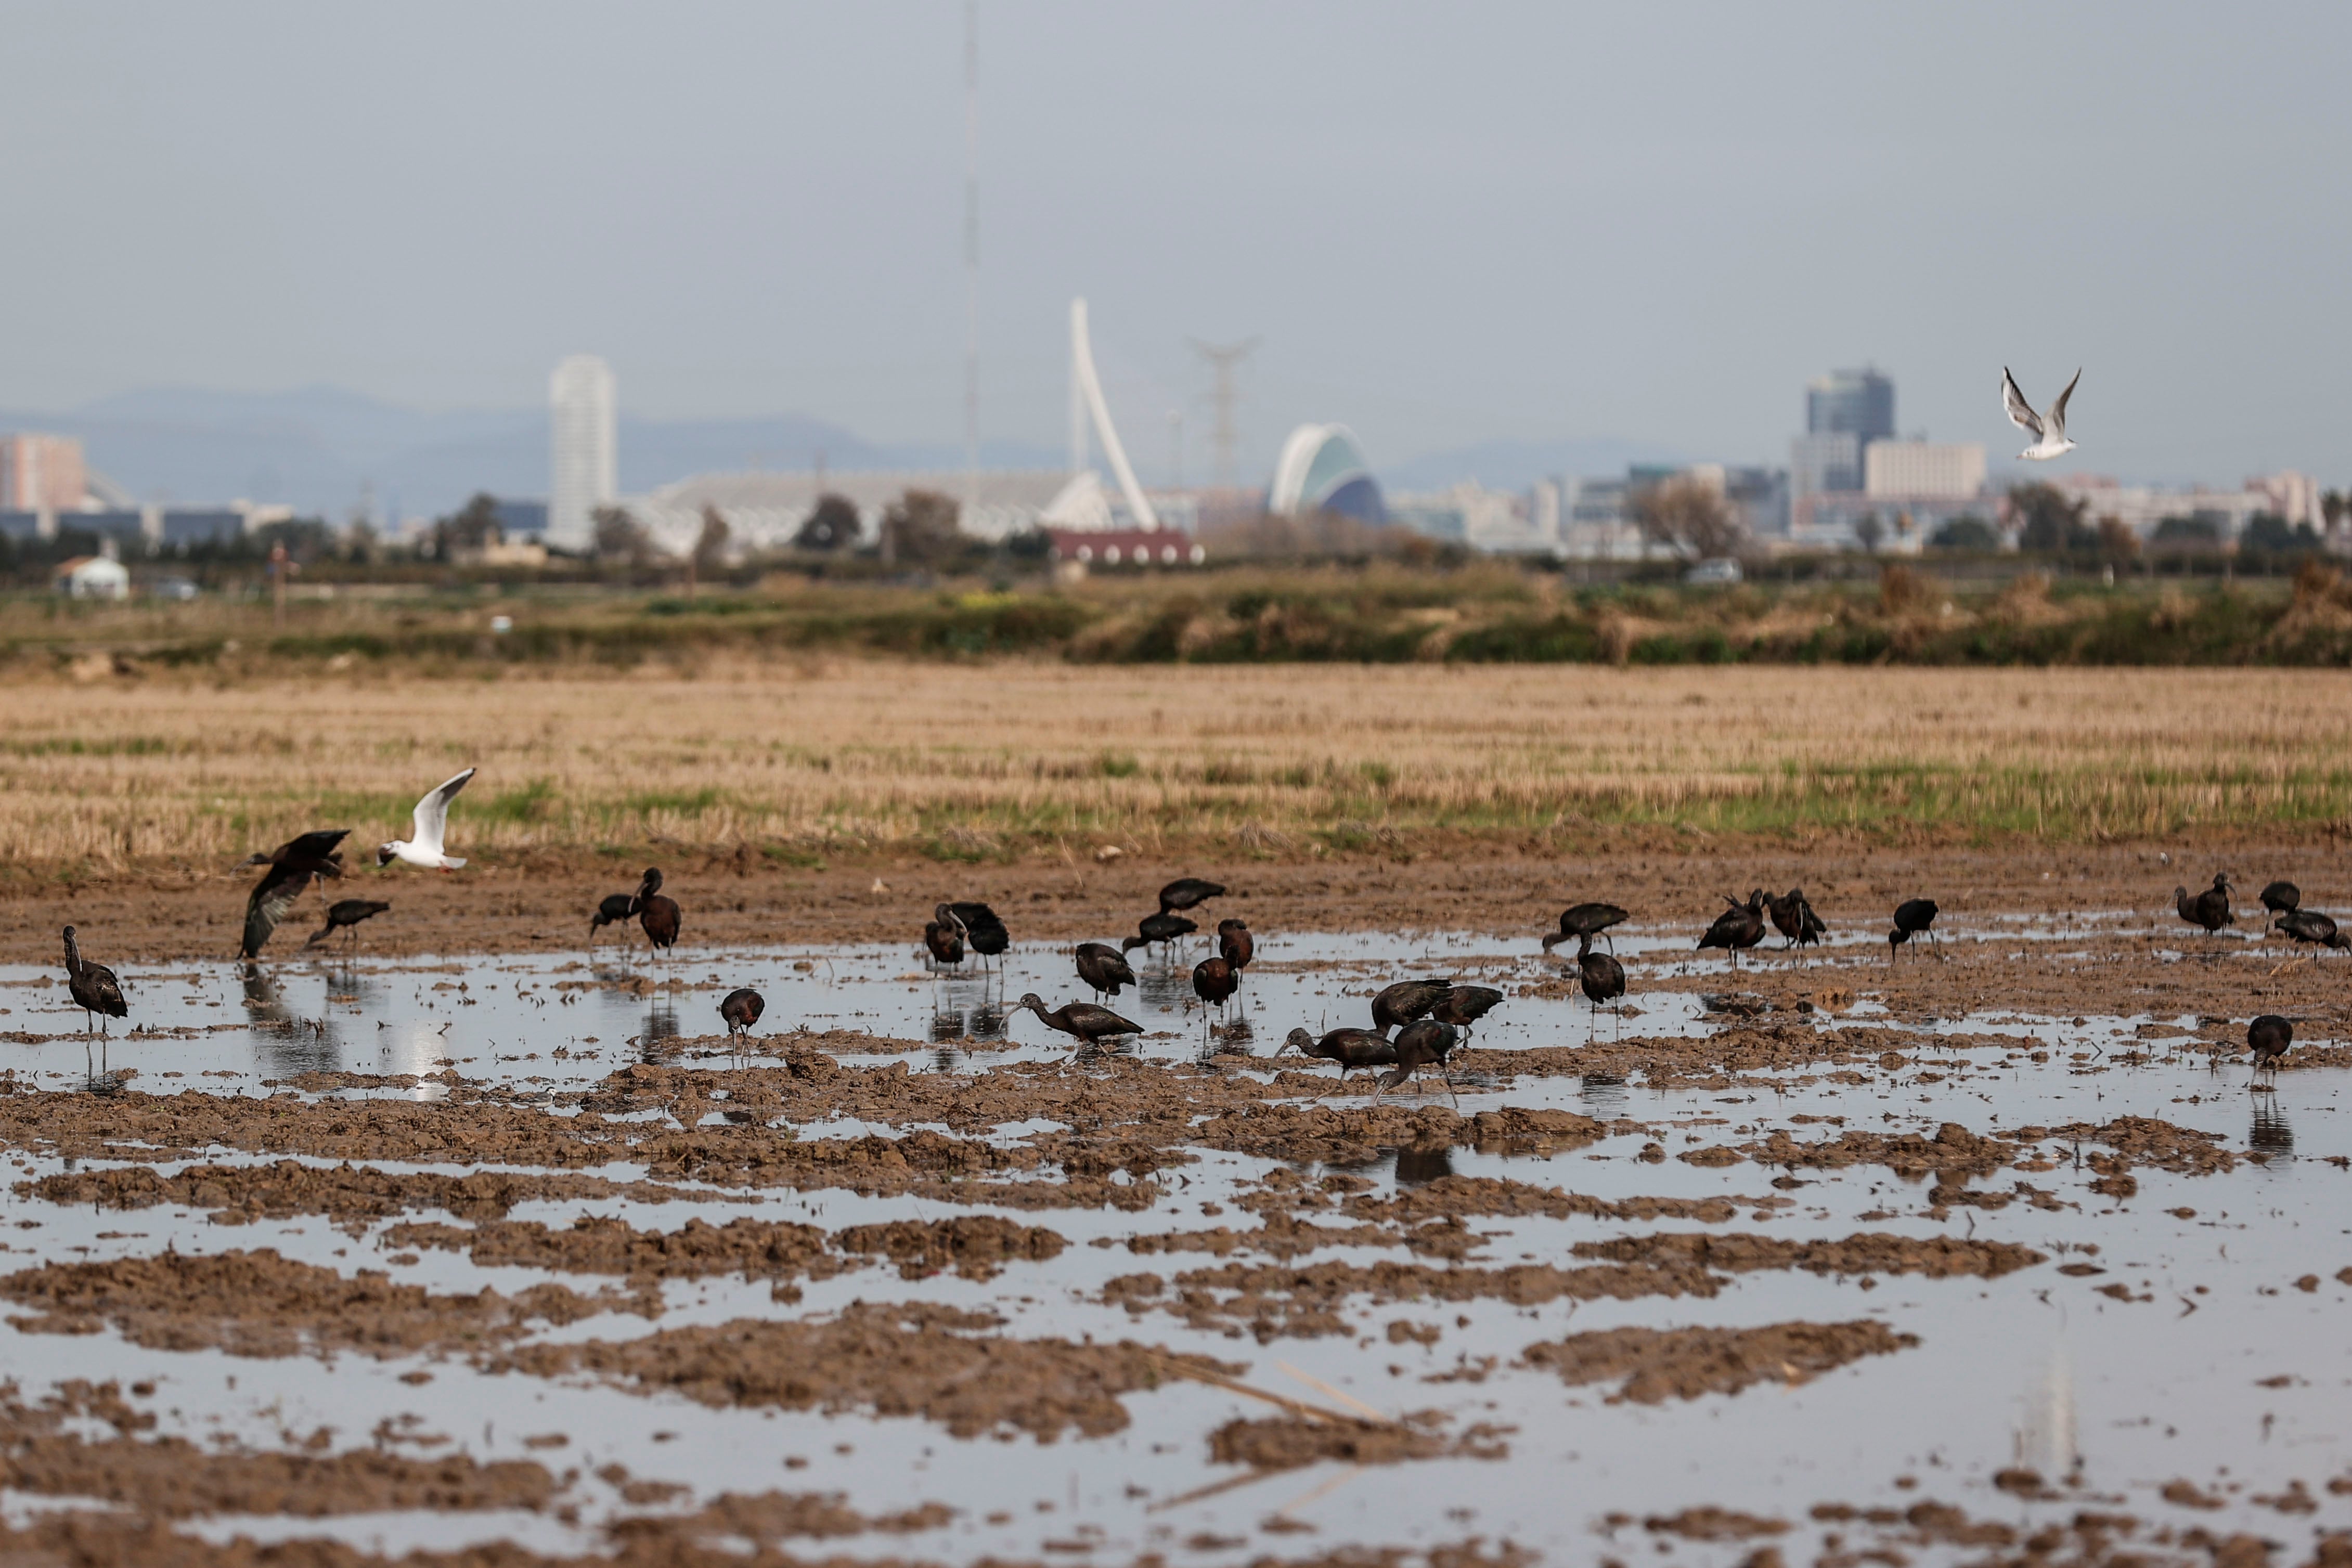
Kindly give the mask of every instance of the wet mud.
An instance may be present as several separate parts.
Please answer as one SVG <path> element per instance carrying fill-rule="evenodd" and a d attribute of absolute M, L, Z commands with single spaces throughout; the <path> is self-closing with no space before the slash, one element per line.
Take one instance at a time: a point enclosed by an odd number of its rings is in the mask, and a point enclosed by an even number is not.
<path fill-rule="evenodd" d="M 1745 1329 L 1675 1329 L 1621 1328 L 1583 1333 L 1528 1346 L 1521 1357 L 1527 1364 L 1553 1371 L 1567 1384 L 1620 1383 L 1610 1401 L 1656 1405 L 1670 1398 L 1690 1400 L 1712 1394 L 1732 1394 L 1767 1380 L 1793 1385 L 1867 1356 L 1886 1354 L 1918 1343 L 1916 1336 L 1899 1333 L 1878 1322 L 1867 1320 L 1837 1323 L 1780 1323 Z"/>

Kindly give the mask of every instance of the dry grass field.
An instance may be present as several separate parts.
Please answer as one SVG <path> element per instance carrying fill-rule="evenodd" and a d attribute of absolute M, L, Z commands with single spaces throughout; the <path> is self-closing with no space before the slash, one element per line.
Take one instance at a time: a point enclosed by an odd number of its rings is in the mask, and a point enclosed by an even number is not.
<path fill-rule="evenodd" d="M 102 873 L 147 863 L 230 859 L 316 825 L 347 825 L 368 846 L 403 828 L 415 795 L 467 763 L 483 770 L 453 818 L 455 852 L 493 861 L 677 845 L 737 847 L 790 865 L 874 852 L 981 860 L 1122 844 L 1152 852 L 1196 843 L 1274 859 L 1448 839 L 1576 845 L 1623 828 L 1806 838 L 1825 832 L 1947 843 L 2332 831 L 2352 814 L 2352 674 L 2273 670 L 2040 670 L 1364 666 L 1094 667 L 1023 661 L 938 664 L 839 659 L 676 674 L 449 680 L 343 678 L 223 685 L 182 678 L 17 683 L 0 696 L 0 852 L 16 877 Z"/>

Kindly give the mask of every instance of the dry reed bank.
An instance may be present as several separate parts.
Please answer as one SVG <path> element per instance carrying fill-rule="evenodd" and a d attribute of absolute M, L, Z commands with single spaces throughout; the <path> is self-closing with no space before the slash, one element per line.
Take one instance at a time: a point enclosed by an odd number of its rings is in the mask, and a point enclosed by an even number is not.
<path fill-rule="evenodd" d="M 0 691 L 0 855 L 17 882 L 179 862 L 205 871 L 312 826 L 349 826 L 367 847 L 401 831 L 415 795 L 465 764 L 483 770 L 453 816 L 453 849 L 491 865 L 692 846 L 790 868 L 834 858 L 917 852 L 951 861 L 1087 853 L 1108 843 L 1154 855 L 1195 846 L 1238 858 L 1407 852 L 1453 844 L 1563 852 L 1679 833 L 1955 843 L 2244 834 L 2334 835 L 2352 818 L 2352 674 L 2302 670 L 1986 670 L 1396 665 L 1084 666 L 1052 661 L 920 662 L 842 658 L 709 664 L 699 676 L 508 673 L 502 679 L 425 680 L 347 674 L 227 683 L 171 675 L 8 683 Z"/>

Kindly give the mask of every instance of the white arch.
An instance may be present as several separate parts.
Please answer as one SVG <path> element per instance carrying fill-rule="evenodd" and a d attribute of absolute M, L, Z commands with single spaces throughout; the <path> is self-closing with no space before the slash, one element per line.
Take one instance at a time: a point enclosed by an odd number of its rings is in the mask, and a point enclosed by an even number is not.
<path fill-rule="evenodd" d="M 1091 355 L 1086 299 L 1077 297 L 1071 303 L 1072 371 L 1075 390 L 1083 396 L 1096 435 L 1099 439 L 1125 499 L 1140 529 L 1156 530 L 1160 525 L 1135 476 L 1111 421 Z M 1083 456 L 1082 427 L 1074 416 L 1073 458 Z"/>

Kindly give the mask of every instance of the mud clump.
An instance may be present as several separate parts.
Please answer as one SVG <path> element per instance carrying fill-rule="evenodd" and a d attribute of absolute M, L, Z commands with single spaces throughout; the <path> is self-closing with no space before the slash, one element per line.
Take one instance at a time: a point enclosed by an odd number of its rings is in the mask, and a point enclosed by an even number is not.
<path fill-rule="evenodd" d="M 264 1249 L 205 1256 L 174 1254 L 99 1262 L 45 1265 L 0 1277 L 0 1295 L 37 1311 L 7 1321 L 21 1333 L 83 1334 L 110 1324 L 134 1343 L 164 1350 L 219 1349 L 234 1355 L 268 1357 L 350 1350 L 379 1357 L 480 1347 L 616 1310 L 653 1315 L 659 1302 L 607 1292 L 587 1297 L 557 1284 L 538 1284 L 510 1298 L 490 1289 L 473 1295 L 435 1295 L 419 1286 L 394 1284 L 386 1273 L 364 1270 L 352 1278 Z"/>
<path fill-rule="evenodd" d="M 1045 1262 L 1059 1255 L 1066 1243 L 1058 1233 L 1045 1228 L 1024 1226 L 991 1216 L 966 1216 L 931 1222 L 902 1221 L 845 1228 L 833 1237 L 833 1244 L 847 1254 L 881 1255 L 898 1265 L 903 1278 L 915 1279 L 951 1269 L 963 1278 L 983 1281 L 994 1278 L 1007 1261 Z"/>
<path fill-rule="evenodd" d="M 1669 1516 L 1650 1516 L 1643 1521 L 1643 1529 L 1654 1533 L 1677 1535 L 1689 1540 L 1712 1542 L 1747 1540 L 1786 1532 L 1790 1527 L 1786 1521 L 1711 1506 L 1686 1509 Z"/>
<path fill-rule="evenodd" d="M 1407 1424 L 1287 1416 L 1233 1420 L 1210 1434 L 1210 1457 L 1214 1463 L 1241 1464 L 1261 1471 L 1290 1469 L 1332 1459 L 1359 1464 L 1381 1464 L 1443 1457 L 1458 1450 L 1433 1433 Z M 1503 1451 L 1491 1451 L 1483 1457 L 1503 1457 Z"/>
<path fill-rule="evenodd" d="M 1919 1340 L 1867 1319 L 1842 1323 L 1790 1322 L 1748 1329 L 1695 1328 L 1666 1330 L 1628 1327 L 1588 1333 L 1528 1346 L 1521 1358 L 1527 1364 L 1551 1369 L 1571 1385 L 1624 1379 L 1608 1403 L 1660 1404 L 1669 1398 L 1690 1400 L 1709 1394 L 1732 1395 L 1760 1382 L 1799 1383 L 1863 1358 L 1916 1346 Z"/>
<path fill-rule="evenodd" d="M 828 1254 L 824 1231 L 806 1224 L 764 1221 L 744 1216 L 715 1227 L 696 1216 L 677 1231 L 638 1230 L 618 1218 L 583 1215 L 561 1230 L 538 1222 L 488 1221 L 467 1228 L 435 1223 L 402 1223 L 384 1231 L 383 1243 L 393 1249 L 431 1248 L 464 1252 L 479 1266 L 519 1266 L 558 1271 L 655 1278 L 688 1278 L 735 1272 L 754 1279 L 785 1279 L 837 1272 L 838 1261 Z"/>
<path fill-rule="evenodd" d="M 848 1507 L 841 1494 L 791 1494 L 771 1490 L 754 1494 L 724 1493 L 693 1512 L 677 1516 L 621 1520 L 608 1527 L 607 1535 L 624 1548 L 625 1560 L 632 1556 L 656 1557 L 656 1550 L 681 1541 L 715 1546 L 727 1539 L 748 1540 L 763 1552 L 784 1540 L 797 1538 L 833 1539 L 875 1531 L 903 1534 L 940 1528 L 954 1520 L 955 1511 L 933 1501 L 891 1514 L 867 1517 Z"/>
<path fill-rule="evenodd" d="M 484 1171 L 456 1176 L 429 1173 L 394 1173 L 362 1166 L 313 1166 L 289 1158 L 268 1166 L 192 1165 L 167 1177 L 142 1165 L 53 1175 L 16 1186 L 16 1194 L 57 1204 L 131 1209 L 163 1205 L 215 1210 L 216 1222 L 233 1224 L 319 1213 L 340 1223 L 380 1219 L 419 1209 L 441 1209 L 465 1220 L 500 1219 L 518 1204 L 533 1201 L 632 1201 L 640 1203 L 751 1201 L 736 1195 L 703 1192 L 648 1182 L 626 1182 L 572 1174 Z"/>
<path fill-rule="evenodd" d="M 2045 1261 L 2045 1255 L 2017 1244 L 1940 1237 L 1919 1239 L 1883 1233 L 1860 1233 L 1843 1239 L 1795 1242 L 1748 1234 L 1719 1235 L 1667 1233 L 1576 1244 L 1575 1255 L 1622 1263 L 1666 1267 L 1687 1265 L 1732 1272 L 1788 1269 L 1833 1275 L 1914 1274 L 1934 1279 L 1962 1277 L 1993 1278 Z"/>
<path fill-rule="evenodd" d="M 1917 1134 L 1884 1134 L 1849 1130 L 1832 1142 L 1805 1143 L 1779 1129 L 1759 1142 L 1741 1145 L 1738 1152 L 1759 1164 L 1790 1167 L 1838 1168 L 1859 1165 L 1880 1165 L 1905 1176 L 1938 1172 L 1986 1172 L 2012 1164 L 2030 1154 L 2029 1142 L 2012 1142 L 1979 1135 L 1957 1124 L 1945 1123 L 1932 1137 Z"/>
<path fill-rule="evenodd" d="M 720 1325 L 666 1330 L 628 1341 L 523 1345 L 492 1360 L 489 1368 L 550 1377 L 585 1373 L 641 1394 L 672 1390 L 706 1406 L 852 1411 L 929 1419 L 961 1437 L 1010 1428 L 1049 1441 L 1070 1428 L 1095 1437 L 1123 1429 L 1130 1420 L 1119 1396 L 1161 1385 L 1170 1362 L 1222 1374 L 1235 1370 L 1201 1357 L 1180 1357 L 1127 1342 L 1110 1345 L 1003 1337 L 994 1315 L 923 1304 L 857 1304 L 825 1323 L 741 1320 Z"/>

